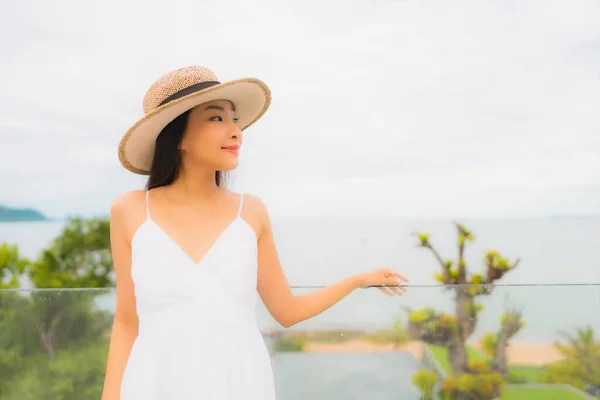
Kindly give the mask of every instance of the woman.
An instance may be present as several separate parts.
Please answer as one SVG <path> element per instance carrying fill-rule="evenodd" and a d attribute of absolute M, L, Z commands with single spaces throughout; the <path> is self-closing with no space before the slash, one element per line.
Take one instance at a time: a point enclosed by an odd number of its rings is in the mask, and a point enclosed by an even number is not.
<path fill-rule="evenodd" d="M 116 279 L 117 302 L 102 400 L 235 400 L 274 400 L 275 396 L 270 359 L 255 319 L 256 293 L 260 296 L 268 311 L 280 325 L 288 327 L 320 314 L 358 288 L 377 286 L 388 295 L 403 294 L 405 278 L 397 272 L 384 268 L 355 275 L 328 287 L 303 295 L 293 295 L 278 259 L 267 208 L 257 196 L 234 193 L 224 188 L 224 172 L 237 168 L 239 150 L 243 142 L 242 131 L 260 118 L 271 104 L 270 91 L 264 83 L 253 78 L 220 83 L 209 68 L 187 67 L 168 73 L 152 85 L 144 99 L 145 116 L 125 134 L 119 146 L 119 159 L 125 168 L 135 173 L 149 176 L 146 190 L 129 192 L 118 197 L 111 206 L 111 243 Z"/>

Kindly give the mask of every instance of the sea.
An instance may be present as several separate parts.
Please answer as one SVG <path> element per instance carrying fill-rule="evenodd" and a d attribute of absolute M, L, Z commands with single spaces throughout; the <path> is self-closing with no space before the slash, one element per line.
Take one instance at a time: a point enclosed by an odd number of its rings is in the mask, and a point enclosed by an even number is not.
<path fill-rule="evenodd" d="M 330 330 L 361 329 L 373 331 L 390 328 L 397 317 L 406 320 L 408 310 L 430 307 L 449 313 L 453 312 L 452 294 L 437 283 L 433 277 L 441 268 L 431 251 L 419 246 L 415 233 L 429 232 L 431 243 L 444 260 L 457 258 L 457 235 L 455 223 L 461 223 L 474 233 L 476 240 L 468 244 L 465 255 L 469 271 L 482 274 L 485 270 L 484 256 L 488 250 L 495 250 L 512 261 L 519 259 L 519 265 L 500 280 L 491 295 L 479 298 L 484 308 L 472 339 L 476 340 L 487 332 L 498 330 L 502 313 L 511 310 L 520 310 L 527 325 L 513 338 L 513 342 L 534 343 L 547 343 L 563 339 L 562 334 L 589 324 L 600 333 L 600 217 L 547 217 L 549 218 L 461 219 L 393 219 L 328 218 L 273 219 L 273 227 L 279 257 L 288 281 L 294 292 L 298 295 L 317 290 L 355 274 L 384 266 L 392 268 L 403 274 L 411 281 L 404 296 L 389 297 L 375 289 L 359 289 L 321 314 L 290 328 L 294 330 Z M 314 399 L 417 399 L 418 392 L 411 382 L 411 375 L 422 365 L 408 353 L 399 352 L 373 354 L 277 353 L 273 358 L 279 400 Z M 18 245 L 22 255 L 33 258 L 59 234 L 67 221 L 0 223 L 0 241 Z M 282 328 L 273 320 L 260 301 L 256 308 L 261 331 L 268 333 Z M 114 308 L 114 293 L 110 292 L 102 300 L 102 307 Z"/>

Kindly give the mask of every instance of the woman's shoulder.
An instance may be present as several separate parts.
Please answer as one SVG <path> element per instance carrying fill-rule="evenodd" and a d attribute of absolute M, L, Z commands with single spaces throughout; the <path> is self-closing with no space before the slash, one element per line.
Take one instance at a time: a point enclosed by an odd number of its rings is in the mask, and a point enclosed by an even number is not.
<path fill-rule="evenodd" d="M 245 193 L 240 193 L 243 197 L 243 206 L 257 213 L 269 213 L 266 205 L 262 198 L 255 194 L 249 193 L 243 192 Z"/>
<path fill-rule="evenodd" d="M 255 230 L 257 237 L 261 237 L 262 233 L 267 229 L 269 229 L 270 224 L 268 208 L 262 198 L 252 193 L 241 193 L 243 196 L 243 205 L 241 213 L 242 218 Z"/>
<path fill-rule="evenodd" d="M 146 190 L 134 190 L 119 194 L 113 201 L 111 205 L 111 215 L 118 216 L 125 214 L 128 214 L 132 211 L 139 208 L 141 204 L 145 210 L 146 196 Z"/>
<path fill-rule="evenodd" d="M 146 219 L 146 190 L 135 190 L 119 194 L 113 201 L 110 208 L 110 221 L 111 225 L 115 231 L 120 231 L 124 232 L 126 237 L 130 240 L 134 233 Z"/>

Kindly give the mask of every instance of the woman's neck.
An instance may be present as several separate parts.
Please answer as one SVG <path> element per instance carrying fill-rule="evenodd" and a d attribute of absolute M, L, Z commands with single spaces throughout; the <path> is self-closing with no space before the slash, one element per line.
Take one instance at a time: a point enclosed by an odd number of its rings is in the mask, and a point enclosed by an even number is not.
<path fill-rule="evenodd" d="M 207 199 L 213 197 L 220 189 L 215 180 L 215 171 L 199 171 L 187 172 L 181 171 L 179 175 L 171 185 L 170 184 L 172 190 L 180 195 L 188 198 L 192 198 L 196 200 L 201 199 Z"/>

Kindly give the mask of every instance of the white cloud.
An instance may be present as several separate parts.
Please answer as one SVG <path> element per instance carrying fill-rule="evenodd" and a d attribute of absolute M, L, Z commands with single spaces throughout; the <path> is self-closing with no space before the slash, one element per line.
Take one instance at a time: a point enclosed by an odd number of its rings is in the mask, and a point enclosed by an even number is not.
<path fill-rule="evenodd" d="M 33 205 L 53 215 L 75 212 L 105 213 L 111 200 L 121 191 L 141 187 L 144 179 L 130 175 L 117 164 L 116 147 L 122 133 L 141 115 L 141 100 L 148 85 L 168 70 L 191 64 L 208 65 L 224 80 L 248 75 L 262 78 L 271 85 L 275 102 L 265 118 L 247 132 L 241 169 L 236 172 L 236 187 L 262 195 L 277 215 L 467 215 L 542 215 L 550 213 L 600 213 L 600 114 L 600 30 L 597 26 L 598 2 L 519 1 L 419 2 L 412 1 L 330 2 L 278 2 L 271 0 L 202 2 L 182 0 L 169 4 L 108 1 L 89 3 L 61 0 L 51 3 L 9 2 L 0 31 L 9 40 L 0 45 L 4 56 L 0 71 L 4 79 L 0 100 L 0 203 Z"/>

